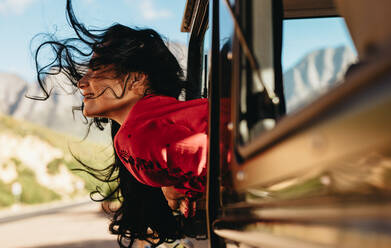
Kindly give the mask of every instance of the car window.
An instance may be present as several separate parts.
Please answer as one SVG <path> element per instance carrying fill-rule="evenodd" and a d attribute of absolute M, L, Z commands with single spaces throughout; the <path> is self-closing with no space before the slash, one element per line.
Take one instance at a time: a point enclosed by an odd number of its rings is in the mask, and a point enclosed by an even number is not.
<path fill-rule="evenodd" d="M 355 63 L 357 58 L 357 54 L 348 32 L 343 18 L 313 18 L 309 19 L 299 19 L 285 20 L 283 24 L 283 53 L 282 57 L 283 77 L 284 95 L 286 102 L 286 109 L 288 114 L 300 110 L 343 81 L 344 75 L 351 64 Z"/>
<path fill-rule="evenodd" d="M 273 129 L 278 125 L 284 114 L 291 115 L 304 108 L 333 88 L 343 82 L 344 76 L 350 65 L 354 64 L 357 59 L 357 53 L 343 18 L 338 17 L 322 18 L 288 19 L 282 21 L 282 47 L 281 64 L 282 82 L 278 77 L 280 72 L 274 61 L 278 61 L 279 55 L 275 47 L 279 39 L 272 27 L 272 7 L 268 12 L 267 7 L 270 2 L 263 0 L 256 3 L 263 4 L 265 8 L 253 8 L 249 12 L 253 14 L 252 36 L 248 37 L 249 41 L 252 45 L 253 52 L 260 66 L 262 80 L 279 96 L 280 104 L 285 106 L 276 111 L 275 106 L 269 103 L 263 88 L 256 84 L 253 74 L 247 65 L 242 65 L 240 83 L 240 103 L 237 141 L 243 146 L 247 146 L 264 133 Z M 283 93 L 278 92 L 278 85 L 282 83 Z M 271 33 L 275 36 L 273 41 Z M 274 21 L 278 20 L 274 17 Z"/>
<path fill-rule="evenodd" d="M 280 115 L 284 113 L 284 104 L 282 95 L 281 70 L 280 60 L 281 56 L 281 29 L 282 11 L 281 6 L 278 1 L 266 0 L 260 0 L 256 1 L 244 1 L 239 4 L 239 12 L 242 14 L 238 18 L 244 37 L 242 40 L 237 34 L 236 44 L 239 44 L 240 49 L 236 49 L 236 54 L 240 54 L 239 68 L 236 78 L 239 86 L 237 90 L 238 94 L 237 125 L 237 134 L 236 138 L 239 143 L 244 146 L 252 142 L 259 134 L 271 129 L 276 125 L 276 122 Z M 279 99 L 274 98 L 273 95 L 279 95 Z M 246 44 L 242 41 L 246 39 Z M 278 103 L 273 103 L 275 99 Z"/>

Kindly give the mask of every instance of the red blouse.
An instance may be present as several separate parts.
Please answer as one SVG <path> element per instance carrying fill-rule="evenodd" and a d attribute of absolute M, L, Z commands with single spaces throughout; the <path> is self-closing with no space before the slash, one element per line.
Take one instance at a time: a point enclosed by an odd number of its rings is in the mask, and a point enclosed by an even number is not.
<path fill-rule="evenodd" d="M 142 183 L 153 187 L 174 186 L 176 190 L 192 198 L 202 195 L 205 189 L 206 181 L 207 146 L 208 112 L 208 99 L 199 99 L 187 101 L 180 101 L 172 97 L 156 95 L 147 95 L 141 99 L 133 106 L 114 139 L 115 150 L 123 163 L 133 176 Z"/>

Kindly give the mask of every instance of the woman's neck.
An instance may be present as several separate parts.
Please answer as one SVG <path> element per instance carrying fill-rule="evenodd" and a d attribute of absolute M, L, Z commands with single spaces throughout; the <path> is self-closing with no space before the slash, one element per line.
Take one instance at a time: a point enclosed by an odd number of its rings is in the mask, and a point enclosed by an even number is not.
<path fill-rule="evenodd" d="M 108 113 L 107 116 L 108 118 L 113 120 L 117 122 L 118 124 L 122 125 L 125 121 L 133 107 L 139 100 L 139 98 L 137 101 L 133 101 L 123 106 L 122 107 L 112 111 L 113 112 Z"/>

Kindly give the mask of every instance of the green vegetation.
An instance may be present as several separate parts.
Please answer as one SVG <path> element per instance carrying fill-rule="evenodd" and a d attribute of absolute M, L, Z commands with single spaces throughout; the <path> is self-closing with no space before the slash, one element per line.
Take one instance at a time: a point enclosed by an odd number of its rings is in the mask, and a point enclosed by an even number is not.
<path fill-rule="evenodd" d="M 67 167 L 69 169 L 76 175 L 80 177 L 84 182 L 86 191 L 90 192 L 95 191 L 97 186 L 102 187 L 107 187 L 101 184 L 103 183 L 99 181 L 89 174 L 87 172 L 78 170 L 79 171 L 75 171 L 75 169 L 84 169 L 82 165 L 78 162 L 74 160 L 69 160 L 71 161 L 63 161 L 66 163 L 64 163 Z M 101 167 L 95 167 L 95 164 L 87 161 L 86 164 L 95 168 L 103 168 Z"/>
<path fill-rule="evenodd" d="M 0 182 L 0 208 L 2 207 L 6 207 L 10 206 L 15 203 L 15 200 L 13 194 L 12 196 L 11 188 L 10 186 L 5 184 L 1 181 Z"/>
<path fill-rule="evenodd" d="M 273 192 L 274 196 L 280 199 L 286 199 L 297 198 L 301 196 L 309 196 L 309 195 L 322 193 L 324 190 L 322 191 L 325 187 L 321 182 L 319 177 L 314 177 L 297 183 L 293 185 L 277 191 Z"/>
<path fill-rule="evenodd" d="M 35 179 L 36 178 L 28 177 L 20 177 L 18 180 L 19 182 L 22 186 L 22 192 L 21 197 L 20 199 L 21 203 L 30 204 L 34 204 L 48 202 L 61 199 L 61 196 L 53 191 L 39 184 Z"/>
<path fill-rule="evenodd" d="M 262 199 L 267 201 L 270 200 L 275 200 L 292 199 L 296 198 L 314 196 L 328 193 L 327 192 L 327 189 L 323 183 L 322 185 L 320 176 L 310 178 L 300 181 L 295 181 L 289 185 L 284 186 L 279 189 L 261 188 L 250 191 L 246 195 L 248 199 L 254 200 L 258 200 Z"/>
<path fill-rule="evenodd" d="M 42 140 L 48 143 L 52 146 L 62 150 L 67 158 L 71 158 L 71 155 L 69 149 L 73 151 L 77 151 L 77 154 L 90 155 L 95 155 L 92 157 L 97 157 L 101 161 L 105 160 L 109 156 L 114 152 L 110 149 L 105 149 L 102 145 L 86 141 L 81 142 L 80 138 L 70 136 L 41 126 L 36 124 L 24 121 L 17 120 L 5 115 L 0 115 L 0 132 L 6 132 L 14 134 L 23 137 L 30 135 L 37 137 Z"/>
<path fill-rule="evenodd" d="M 32 123 L 16 120 L 8 116 L 0 115 L 0 134 L 5 133 L 14 135 L 18 137 L 24 137 L 30 135 L 38 138 L 63 152 L 63 157 L 54 159 L 46 165 L 47 171 L 49 175 L 55 175 L 60 172 L 60 166 L 65 165 L 70 171 L 84 182 L 85 189 L 84 194 L 96 190 L 97 185 L 103 189 L 103 191 L 107 191 L 107 187 L 87 173 L 76 169 L 81 169 L 84 167 L 73 157 L 75 156 L 89 166 L 99 169 L 103 168 L 111 163 L 113 151 L 111 147 L 104 147 L 101 145 L 87 141 L 82 141 L 78 138 L 69 136 Z M 60 199 L 62 197 L 55 192 L 39 184 L 36 180 L 34 172 L 15 158 L 10 159 L 15 165 L 18 173 L 18 177 L 15 181 L 19 182 L 22 186 L 23 193 L 20 198 L 21 203 L 32 204 L 46 202 Z M 0 208 L 12 205 L 15 201 L 11 191 L 11 184 L 6 184 L 0 180 Z M 76 195 L 80 195 L 80 193 L 75 192 L 71 197 Z"/>
<path fill-rule="evenodd" d="M 6 184 L 0 181 L 0 207 L 5 207 L 9 206 L 13 204 L 17 201 L 24 204 L 34 204 L 46 202 L 61 199 L 60 195 L 49 189 L 39 184 L 36 179 L 34 171 L 33 171 L 21 163 L 21 161 L 16 158 L 11 158 L 11 161 L 15 164 L 17 173 L 18 173 L 18 178 L 13 182 Z M 15 198 L 11 191 L 11 185 L 16 182 L 20 183 L 22 189 L 22 193 L 19 199 Z"/>
<path fill-rule="evenodd" d="M 20 199 L 21 203 L 30 204 L 34 204 L 48 202 L 61 199 L 60 195 L 49 189 L 39 184 L 36 180 L 35 173 L 30 169 L 24 165 L 17 159 L 13 158 L 13 160 L 17 166 L 16 168 L 18 173 L 18 177 L 17 182 L 21 183 L 22 189 L 22 193 Z"/>
<path fill-rule="evenodd" d="M 60 167 L 64 160 L 59 158 L 57 158 L 53 160 L 48 164 L 47 165 L 47 170 L 48 174 L 53 175 L 58 174 L 60 171 Z"/>

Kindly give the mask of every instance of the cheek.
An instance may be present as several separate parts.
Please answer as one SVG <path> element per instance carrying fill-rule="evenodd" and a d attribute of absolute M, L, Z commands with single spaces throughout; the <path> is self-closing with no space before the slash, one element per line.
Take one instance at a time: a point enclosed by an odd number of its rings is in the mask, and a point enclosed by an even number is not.
<path fill-rule="evenodd" d="M 113 91 L 113 92 L 111 92 L 107 92 L 112 96 L 110 97 L 114 97 L 113 94 L 113 93 L 114 92 L 117 96 L 121 96 L 123 93 L 127 93 L 123 91 L 125 90 L 124 89 L 122 84 L 119 83 L 117 84 L 116 85 L 111 87 Z"/>
<path fill-rule="evenodd" d="M 93 107 L 94 107 L 92 103 L 90 102 L 93 100 L 86 100 L 88 101 L 84 101 L 83 111 L 83 115 L 89 117 L 94 117 L 92 116 L 91 116 Z"/>
<path fill-rule="evenodd" d="M 95 99 L 90 99 L 84 102 L 84 105 L 83 114 L 88 117 L 106 117 L 110 118 L 110 113 L 121 108 L 122 107 L 124 107 L 122 101 L 111 97 L 112 98 L 107 98 L 102 95 L 102 96 Z"/>
<path fill-rule="evenodd" d="M 96 117 L 104 111 L 105 111 L 104 107 L 108 105 L 106 103 L 106 105 L 101 102 L 102 100 L 98 98 L 94 99 L 89 99 L 84 102 L 83 114 L 88 117 Z"/>

